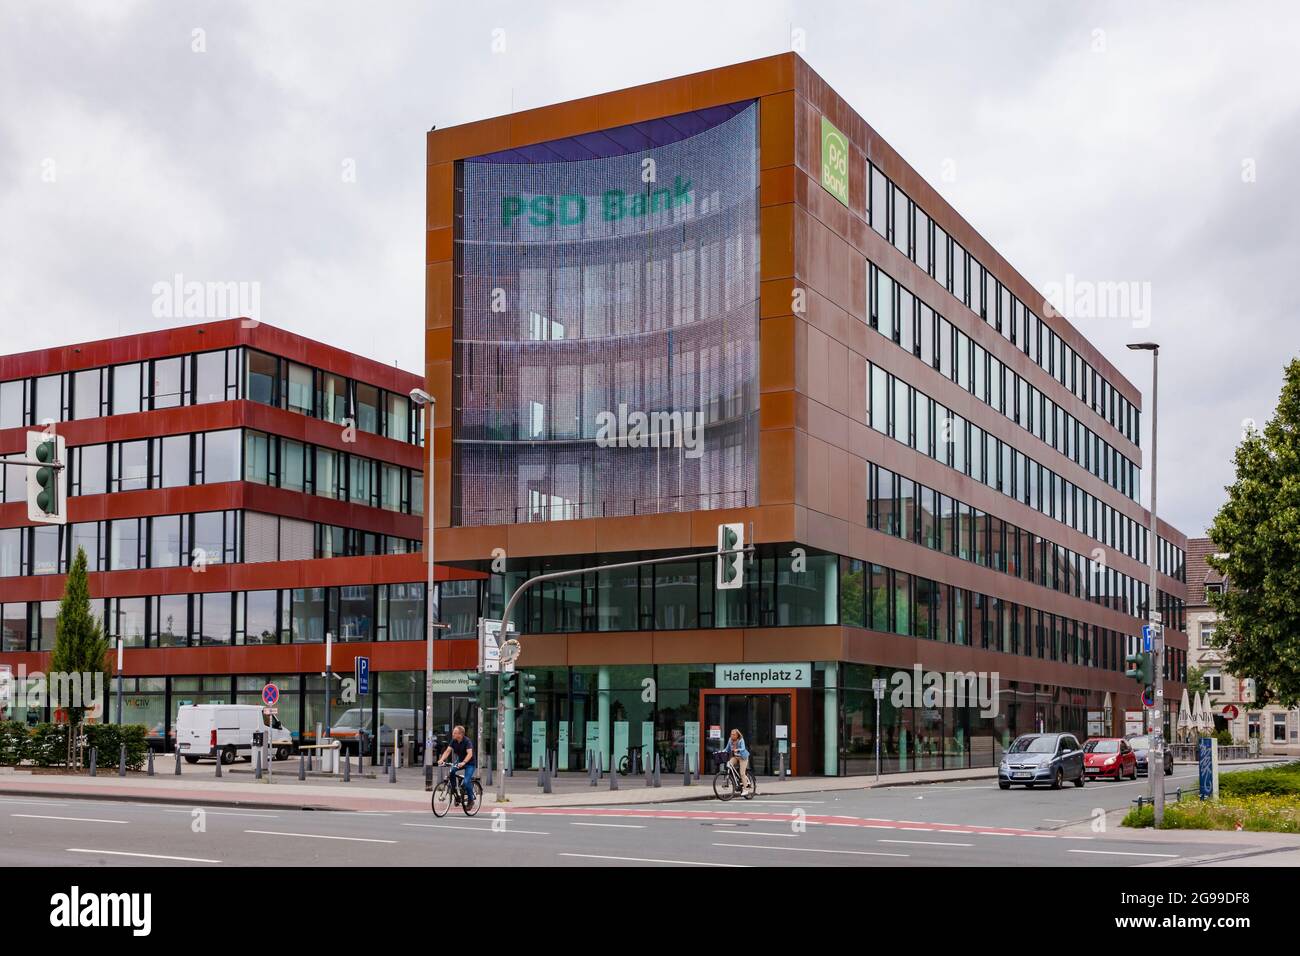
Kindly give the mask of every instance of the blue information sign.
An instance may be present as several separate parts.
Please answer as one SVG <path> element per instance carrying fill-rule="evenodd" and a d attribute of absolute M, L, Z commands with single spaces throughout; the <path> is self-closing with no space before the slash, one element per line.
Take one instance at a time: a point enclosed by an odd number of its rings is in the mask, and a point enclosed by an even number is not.
<path fill-rule="evenodd" d="M 370 666 L 368 657 L 358 656 L 355 660 L 355 673 L 357 688 L 358 695 L 368 695 L 369 691 L 369 684 Z"/>

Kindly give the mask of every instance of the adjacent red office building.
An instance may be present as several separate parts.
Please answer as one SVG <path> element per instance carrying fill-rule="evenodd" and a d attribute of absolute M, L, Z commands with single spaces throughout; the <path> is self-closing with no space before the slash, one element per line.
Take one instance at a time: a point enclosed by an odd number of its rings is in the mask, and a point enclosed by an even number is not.
<path fill-rule="evenodd" d="M 251 320 L 234 319 L 0 357 L 0 455 L 25 454 L 27 432 L 49 421 L 68 445 L 66 526 L 28 522 L 24 467 L 6 466 L 0 486 L 0 661 L 16 676 L 46 671 L 67 568 L 80 547 L 87 554 L 92 600 L 110 638 L 124 644 L 124 721 L 145 724 L 158 744 L 166 740 L 180 703 L 257 702 L 268 680 L 280 685 L 279 717 L 300 740 L 311 738 L 324 716 L 324 641 L 333 635 L 333 670 L 349 674 L 356 654 L 369 656 L 375 675 L 374 693 L 357 704 L 332 691 L 331 719 L 355 730 L 377 708 L 394 712 L 387 725 L 419 733 L 424 705 L 423 415 L 409 397 L 417 376 Z M 472 634 L 474 619 L 457 612 L 453 583 L 475 574 L 439 568 L 437 578 L 450 584 L 447 636 Z M 10 716 L 34 722 L 51 717 L 49 703 L 16 684 Z M 448 639 L 437 646 L 438 667 L 472 664 L 473 642 Z"/>

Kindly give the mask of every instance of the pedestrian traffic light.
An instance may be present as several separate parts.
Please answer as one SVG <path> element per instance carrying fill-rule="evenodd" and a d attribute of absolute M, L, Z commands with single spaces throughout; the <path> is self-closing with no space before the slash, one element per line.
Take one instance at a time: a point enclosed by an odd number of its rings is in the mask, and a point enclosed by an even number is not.
<path fill-rule="evenodd" d="M 27 483 L 28 517 L 32 522 L 55 524 L 66 524 L 66 449 L 63 437 L 46 432 L 27 432 L 28 459 L 34 464 L 28 466 Z"/>
<path fill-rule="evenodd" d="M 1152 684 L 1153 678 L 1153 666 L 1152 655 L 1145 651 L 1125 656 L 1125 663 L 1131 665 L 1125 672 L 1124 676 L 1136 681 L 1144 686 Z"/>
<path fill-rule="evenodd" d="M 521 699 L 520 704 L 523 706 L 534 706 L 536 703 L 536 678 L 535 674 L 529 673 L 523 673 L 519 675 L 519 680 Z"/>
<path fill-rule="evenodd" d="M 742 523 L 730 523 L 718 525 L 717 590 L 737 589 L 743 587 L 743 578 L 745 553 L 743 549 L 744 527 Z"/>

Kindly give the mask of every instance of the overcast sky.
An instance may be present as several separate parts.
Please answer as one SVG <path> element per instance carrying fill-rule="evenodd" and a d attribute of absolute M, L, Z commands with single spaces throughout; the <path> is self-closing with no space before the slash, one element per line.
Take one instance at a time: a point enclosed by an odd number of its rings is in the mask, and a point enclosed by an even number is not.
<path fill-rule="evenodd" d="M 1125 281 L 1150 302 L 1150 328 L 1134 328 L 1133 317 L 1076 318 L 1076 324 L 1144 391 L 1149 426 L 1150 357 L 1122 348 L 1137 338 L 1161 342 L 1160 513 L 1190 535 L 1200 535 L 1220 503 L 1243 421 L 1272 415 L 1285 361 L 1297 354 L 1300 202 L 1294 184 L 1300 153 L 1300 3 L 894 2 L 528 2 L 433 0 L 376 3 L 101 0 L 73 3 L 7 0 L 0 10 L 0 354 L 186 323 L 154 315 L 156 283 L 184 280 L 259 282 L 261 320 L 418 372 L 422 367 L 425 130 L 782 52 L 797 43 L 808 62 L 1039 289 Z"/>

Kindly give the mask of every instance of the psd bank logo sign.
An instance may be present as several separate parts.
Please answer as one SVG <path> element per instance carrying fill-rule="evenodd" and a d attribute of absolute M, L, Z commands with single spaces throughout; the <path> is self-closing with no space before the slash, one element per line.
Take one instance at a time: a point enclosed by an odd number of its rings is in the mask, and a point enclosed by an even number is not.
<path fill-rule="evenodd" d="M 847 138 L 824 115 L 822 119 L 821 152 L 821 185 L 832 195 L 845 206 L 849 206 L 849 144 Z"/>

